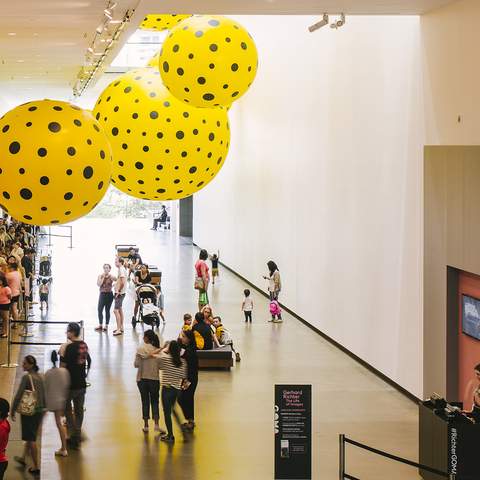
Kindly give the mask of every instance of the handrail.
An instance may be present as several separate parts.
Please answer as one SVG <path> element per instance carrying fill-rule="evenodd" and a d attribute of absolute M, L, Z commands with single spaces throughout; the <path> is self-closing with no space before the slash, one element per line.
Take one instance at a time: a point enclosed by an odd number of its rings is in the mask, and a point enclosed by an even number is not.
<path fill-rule="evenodd" d="M 369 446 L 348 438 L 343 434 L 339 434 L 339 441 L 340 445 L 339 454 L 339 479 L 343 480 L 347 479 L 352 480 L 361 480 L 347 473 L 346 472 L 346 454 L 345 445 L 348 444 L 375 454 L 407 465 L 413 467 L 424 470 L 450 480 L 454 480 L 459 478 L 457 475 L 444 472 L 426 465 L 421 464 L 389 453 Z M 461 480 L 469 480 L 464 478 Z"/>

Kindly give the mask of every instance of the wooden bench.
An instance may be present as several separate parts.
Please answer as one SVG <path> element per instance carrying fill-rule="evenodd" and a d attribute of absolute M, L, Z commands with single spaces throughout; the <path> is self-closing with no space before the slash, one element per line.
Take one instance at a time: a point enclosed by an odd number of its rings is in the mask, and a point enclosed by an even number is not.
<path fill-rule="evenodd" d="M 129 256 L 130 252 L 131 248 L 132 250 L 133 248 L 138 255 L 139 249 L 136 245 L 122 244 L 118 244 L 120 245 L 115 245 L 116 253 L 117 251 L 117 256 L 121 258 L 126 258 Z"/>
<path fill-rule="evenodd" d="M 197 350 L 197 355 L 200 369 L 225 369 L 229 370 L 233 365 L 232 349 L 230 345 L 227 345 L 220 348 L 209 350 Z"/>

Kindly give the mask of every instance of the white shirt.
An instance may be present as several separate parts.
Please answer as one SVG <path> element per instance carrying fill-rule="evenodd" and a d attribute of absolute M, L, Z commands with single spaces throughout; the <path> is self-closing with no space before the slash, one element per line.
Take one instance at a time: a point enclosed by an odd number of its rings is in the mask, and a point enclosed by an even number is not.
<path fill-rule="evenodd" d="M 117 280 L 115 286 L 115 292 L 121 295 L 126 293 L 127 285 L 126 276 L 127 278 L 127 273 L 125 268 L 121 265 L 118 269 L 118 273 Z M 123 286 L 120 290 L 119 288 L 120 284 L 120 279 L 123 278 Z"/>
<path fill-rule="evenodd" d="M 243 310 L 246 311 L 253 311 L 253 301 L 251 297 L 247 297 L 244 299 Z"/>

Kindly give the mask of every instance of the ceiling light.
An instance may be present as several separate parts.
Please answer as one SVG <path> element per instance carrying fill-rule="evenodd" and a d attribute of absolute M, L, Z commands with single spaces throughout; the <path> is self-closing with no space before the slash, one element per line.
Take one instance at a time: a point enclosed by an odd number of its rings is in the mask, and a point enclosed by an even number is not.
<path fill-rule="evenodd" d="M 329 24 L 329 18 L 328 14 L 325 13 L 323 16 L 322 20 L 314 24 L 307 29 L 311 32 L 313 32 Z"/>
<path fill-rule="evenodd" d="M 110 9 L 106 8 L 108 9 L 104 9 L 104 15 L 110 20 L 112 20 L 113 16 L 113 12 Z"/>
<path fill-rule="evenodd" d="M 96 33 L 100 35 L 101 35 L 104 30 L 104 24 L 100 24 L 96 29 Z"/>
<path fill-rule="evenodd" d="M 89 53 L 93 54 L 94 52 L 94 51 L 92 47 L 88 47 L 87 50 Z"/>
<path fill-rule="evenodd" d="M 335 22 L 334 22 L 329 26 L 333 29 L 337 29 L 345 25 L 345 15 L 342 13 L 339 20 Z"/>
<path fill-rule="evenodd" d="M 10 36 L 14 36 L 17 34 L 14 32 L 9 32 L 8 35 Z"/>
<path fill-rule="evenodd" d="M 18 59 L 17 62 L 18 63 L 23 63 L 26 61 L 22 59 Z"/>

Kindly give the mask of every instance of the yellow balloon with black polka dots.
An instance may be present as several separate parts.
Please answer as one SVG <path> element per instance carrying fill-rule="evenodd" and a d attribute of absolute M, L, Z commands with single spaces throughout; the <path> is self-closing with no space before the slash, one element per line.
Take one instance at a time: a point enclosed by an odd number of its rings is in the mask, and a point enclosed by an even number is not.
<path fill-rule="evenodd" d="M 217 16 L 195 15 L 173 28 L 164 43 L 159 60 L 159 67 L 165 87 L 178 99 L 191 105 L 199 107 L 228 106 L 238 99 L 248 90 L 256 75 L 258 63 L 257 49 L 251 36 L 240 24 L 228 18 Z"/>
<path fill-rule="evenodd" d="M 179 23 L 183 20 L 190 17 L 192 15 L 180 14 L 147 14 L 144 18 L 139 28 L 143 30 L 151 30 L 162 31 L 171 28 Z"/>
<path fill-rule="evenodd" d="M 104 196 L 109 185 L 112 164 L 110 144 L 104 131 L 91 113 L 67 102 L 51 100 L 39 100 L 20 105 L 5 114 L 0 120 L 0 207 L 17 220 L 34 225 L 50 225 L 70 222 L 90 212 Z"/>
<path fill-rule="evenodd" d="M 229 147 L 230 133 L 227 114 L 225 108 L 199 109 L 184 104 L 171 95 L 162 84 L 158 69 L 148 67 L 131 71 L 119 77 L 106 88 L 97 101 L 94 110 L 94 116 L 103 126 L 110 140 L 113 152 L 113 162 L 112 183 L 120 190 L 134 197 L 153 200 L 168 200 L 186 198 L 204 187 L 214 178 L 224 164 Z"/>

